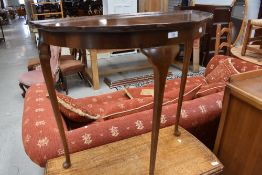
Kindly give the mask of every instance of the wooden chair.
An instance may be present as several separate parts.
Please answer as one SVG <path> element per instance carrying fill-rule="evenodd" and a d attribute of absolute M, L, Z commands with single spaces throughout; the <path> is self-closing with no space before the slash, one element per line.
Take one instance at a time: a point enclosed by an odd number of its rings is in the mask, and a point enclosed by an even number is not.
<path fill-rule="evenodd" d="M 69 75 L 72 75 L 77 73 L 80 77 L 82 79 L 83 79 L 90 85 L 89 81 L 88 80 L 88 75 L 86 72 L 86 51 L 84 48 L 83 50 L 79 49 L 78 52 L 79 54 L 79 60 L 73 59 L 60 59 L 59 66 L 60 73 L 60 77 L 62 84 L 63 90 L 68 94 L 67 78 L 65 78 Z M 72 54 L 76 56 L 76 55 L 75 51 L 78 51 L 77 50 L 74 50 L 74 52 Z"/>
<path fill-rule="evenodd" d="M 230 21 L 228 28 L 224 27 L 225 28 L 221 29 L 221 24 L 219 24 L 217 25 L 216 36 L 215 51 L 214 56 L 219 54 L 220 50 L 224 47 L 227 47 L 226 51 L 226 55 L 229 55 L 230 53 L 231 46 L 232 32 L 232 24 Z M 226 42 L 222 42 L 221 44 L 221 37 L 226 34 Z"/>
<path fill-rule="evenodd" d="M 245 56 L 247 50 L 249 50 L 258 54 L 262 54 L 262 36 L 256 36 L 251 38 L 251 34 L 253 29 L 261 29 L 262 27 L 262 19 L 252 19 L 254 20 L 249 20 L 247 26 L 244 38 L 241 54 L 243 56 Z M 255 42 L 260 43 L 258 47 L 257 47 L 254 45 L 252 46 L 248 44 L 253 43 Z"/>

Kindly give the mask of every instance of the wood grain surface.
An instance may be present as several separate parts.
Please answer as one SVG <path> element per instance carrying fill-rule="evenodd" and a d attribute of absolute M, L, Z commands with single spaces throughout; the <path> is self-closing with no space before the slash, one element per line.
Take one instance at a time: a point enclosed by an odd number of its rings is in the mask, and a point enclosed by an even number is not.
<path fill-rule="evenodd" d="M 224 173 L 226 175 L 256 175 L 261 174 L 262 161 L 262 97 L 262 70 L 239 74 L 231 78 L 230 83 L 227 85 L 223 102 L 223 108 L 215 145 L 214 152 L 225 166 Z"/>
<path fill-rule="evenodd" d="M 82 175 L 86 174 L 95 175 L 122 175 L 120 174 L 129 175 L 141 175 L 148 174 L 149 168 L 148 166 L 150 149 L 151 134 L 147 133 L 142 135 L 105 145 L 80 152 L 71 155 L 72 165 L 69 169 L 64 169 L 61 165 L 64 160 L 63 156 L 49 161 L 48 160 L 46 172 L 46 175 Z M 182 128 L 180 128 L 181 133 L 181 137 L 173 137 L 173 127 L 169 127 L 160 130 L 155 174 L 164 175 L 177 175 L 216 174 L 222 171 L 223 167 L 219 160 L 214 156 L 212 152 L 193 136 Z"/>
<path fill-rule="evenodd" d="M 58 19 L 52 20 L 31 21 L 31 24 L 38 28 L 53 31 L 55 28 L 57 33 L 59 31 L 80 32 L 114 32 L 118 32 L 123 29 L 125 32 L 132 31 L 143 31 L 147 29 L 158 30 L 176 27 L 183 28 L 193 25 L 198 22 L 202 22 L 212 18 L 213 15 L 211 13 L 199 11 L 187 10 L 183 11 L 165 12 L 166 13 L 158 12 L 149 12 L 145 13 L 125 14 L 118 15 L 116 14 L 112 15 L 90 16 Z"/>

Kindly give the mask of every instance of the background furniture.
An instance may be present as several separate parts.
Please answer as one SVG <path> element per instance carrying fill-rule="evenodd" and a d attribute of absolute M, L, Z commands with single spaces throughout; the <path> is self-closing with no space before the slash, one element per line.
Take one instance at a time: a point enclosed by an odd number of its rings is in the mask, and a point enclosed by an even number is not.
<path fill-rule="evenodd" d="M 91 49 L 90 51 L 91 71 L 92 72 L 88 72 L 89 77 L 93 85 L 93 88 L 96 90 L 100 88 L 100 85 L 99 76 L 102 75 L 115 73 L 123 71 L 132 70 L 137 70 L 143 68 L 149 67 L 149 65 L 145 66 L 144 65 L 140 67 L 133 67 L 125 68 L 120 70 L 116 70 L 116 69 L 109 72 L 101 73 L 99 73 L 97 54 L 106 53 L 121 52 L 130 51 L 134 52 L 136 50 L 132 49 L 128 49 L 130 50 L 124 49 L 119 49 L 115 48 L 114 50 L 103 50 Z M 136 13 L 137 13 L 137 0 L 130 0 L 126 1 L 116 0 L 103 0 L 103 15 L 116 14 Z"/>
<path fill-rule="evenodd" d="M 31 1 L 31 8 L 33 20 L 36 20 L 50 18 L 57 18 L 57 16 L 64 17 L 63 10 L 62 0 L 60 0 L 44 1 L 36 3 L 32 0 Z"/>
<path fill-rule="evenodd" d="M 25 6 L 23 5 L 19 5 L 21 6 L 17 8 L 16 11 L 19 18 L 22 17 L 24 17 L 26 20 L 26 13 Z"/>
<path fill-rule="evenodd" d="M 238 46 L 236 47 L 232 47 L 231 50 L 231 55 L 238 58 L 248 62 L 254 63 L 254 64 L 262 66 L 262 58 L 261 54 L 258 54 L 251 51 L 247 50 L 245 56 L 241 56 L 242 46 Z M 259 49 L 260 46 L 258 45 L 252 45 L 252 47 Z"/>
<path fill-rule="evenodd" d="M 149 0 L 151 1 L 145 0 L 139 0 L 138 5 L 139 12 L 152 12 L 159 11 L 166 12 L 168 9 L 168 0 Z"/>
<path fill-rule="evenodd" d="M 205 11 L 215 14 L 213 20 L 207 26 L 206 34 L 201 40 L 200 58 L 201 58 L 202 65 L 206 65 L 213 56 L 215 51 L 216 32 L 216 28 L 217 24 L 221 24 L 221 27 L 228 27 L 229 22 L 232 22 L 232 46 L 236 46 L 242 43 L 243 33 L 245 29 L 247 16 L 248 12 L 248 0 L 231 0 L 211 2 L 215 5 L 210 5 L 211 1 L 201 1 L 196 1 L 196 4 L 194 6 L 184 7 L 180 7 L 183 9 L 189 9 Z M 226 36 L 221 36 L 221 43 L 227 40 Z M 226 53 L 226 50 L 220 50 L 219 53 L 222 54 Z M 179 7 L 175 6 L 175 10 Z"/>
<path fill-rule="evenodd" d="M 228 27 L 229 21 L 230 23 L 231 13 L 232 7 L 228 6 L 221 6 L 209 5 L 195 4 L 195 6 L 181 7 L 182 10 L 197 10 L 209 12 L 214 14 L 214 16 L 212 20 L 211 19 L 207 25 L 207 26 L 205 35 L 201 39 L 200 44 L 201 42 L 200 55 L 201 53 L 200 58 L 201 58 L 200 62 L 202 62 L 202 65 L 207 65 L 207 64 L 214 55 L 215 49 L 216 36 L 216 32 L 217 24 L 221 24 L 221 27 Z M 222 36 L 224 37 L 220 37 L 223 43 L 226 39 L 226 37 Z M 225 52 L 221 52 L 220 50 L 220 54 Z M 176 6 L 175 9 L 177 8 Z"/>
<path fill-rule="evenodd" d="M 154 113 L 152 123 L 152 135 L 150 163 L 150 173 L 154 174 L 159 129 L 165 83 L 168 69 L 172 62 L 175 52 L 172 46 L 182 42 L 185 42 L 185 56 L 178 102 L 177 115 L 177 120 L 175 128 L 175 135 L 179 136 L 178 125 L 181 112 L 182 103 L 189 63 L 189 59 L 192 51 L 193 39 L 198 38 L 204 33 L 206 21 L 212 17 L 211 13 L 202 12 L 180 11 L 181 12 L 163 13 L 146 13 L 143 15 L 120 15 L 98 16 L 91 19 L 87 18 L 79 18 L 52 20 L 44 22 L 38 21 L 31 22 L 38 28 L 40 34 L 39 53 L 41 63 L 49 94 L 59 130 L 60 135 L 63 143 L 66 160 L 64 164 L 64 168 L 70 168 L 70 159 L 68 146 L 61 117 L 53 84 L 48 53 L 48 44 L 60 45 L 60 46 L 73 48 L 104 49 L 112 49 L 117 48 L 121 49 L 130 48 L 143 48 L 143 52 L 148 58 L 153 66 L 155 75 L 154 108 Z M 62 25 L 58 27 L 57 23 L 64 23 L 66 20 L 67 26 Z M 175 30 L 179 35 L 174 34 Z M 202 31 L 198 30 L 202 27 Z M 164 61 L 159 58 L 164 58 Z"/>
<path fill-rule="evenodd" d="M 77 52 L 77 49 L 74 51 L 79 53 L 79 58 L 77 59 L 60 59 L 59 65 L 60 75 L 61 80 L 64 91 L 68 94 L 67 77 L 68 76 L 76 73 L 84 80 L 88 83 L 88 76 L 86 72 L 86 53 L 85 49 L 81 50 L 80 48 Z M 75 54 L 76 56 L 76 53 L 72 53 Z"/>
<path fill-rule="evenodd" d="M 214 150 L 214 152 L 225 166 L 224 174 L 227 175 L 237 174 L 239 175 L 260 174 L 262 165 L 262 114 L 262 93 L 261 89 L 262 77 L 262 70 L 232 76 L 226 88 L 223 103 L 223 108 Z"/>
<path fill-rule="evenodd" d="M 147 162 L 149 161 L 149 155 L 147 151 L 150 147 L 150 133 L 148 133 L 117 142 L 72 154 L 72 161 L 74 168 L 65 170 L 60 166 L 63 161 L 62 157 L 48 161 L 46 171 L 46 175 L 65 175 L 102 174 L 112 175 L 123 174 L 127 175 L 130 174 L 136 174 L 138 175 L 147 174 L 148 170 Z M 181 143 L 170 134 L 174 128 L 169 127 L 160 130 L 158 150 L 158 160 L 155 174 L 168 175 L 174 174 L 179 175 L 185 175 L 183 174 L 191 175 L 202 174 L 209 175 L 220 174 L 223 170 L 223 166 L 210 150 L 208 149 L 194 137 L 182 128 L 180 128 L 182 134 L 180 138 Z M 107 158 L 105 159 L 99 159 L 101 155 Z M 172 144 L 172 147 L 168 146 Z M 92 161 L 88 161 L 87 158 Z"/>
<path fill-rule="evenodd" d="M 226 55 L 229 55 L 231 46 L 232 29 L 232 23 L 230 22 L 228 26 L 229 27 L 223 27 L 225 28 L 221 29 L 221 24 L 219 24 L 217 25 L 216 36 L 215 50 L 215 54 L 213 55 L 218 55 L 220 51 L 223 47 L 226 47 Z M 226 37 L 226 42 L 222 42 L 221 44 L 221 37 L 224 36 Z"/>
<path fill-rule="evenodd" d="M 5 43 L 5 39 L 4 32 L 2 26 L 2 19 L 0 17 L 0 26 L 2 37 L 0 37 L 0 42 L 2 39 Z"/>
<path fill-rule="evenodd" d="M 261 36 L 257 36 L 253 37 L 251 35 L 253 30 L 256 29 L 262 29 L 262 19 L 252 19 L 254 20 L 249 20 L 247 26 L 244 38 L 244 40 L 241 53 L 242 56 L 245 56 L 247 50 L 251 51 L 252 52 L 256 53 L 262 56 L 262 34 Z M 259 44 L 258 47 L 251 46 L 250 43 L 257 42 Z"/>

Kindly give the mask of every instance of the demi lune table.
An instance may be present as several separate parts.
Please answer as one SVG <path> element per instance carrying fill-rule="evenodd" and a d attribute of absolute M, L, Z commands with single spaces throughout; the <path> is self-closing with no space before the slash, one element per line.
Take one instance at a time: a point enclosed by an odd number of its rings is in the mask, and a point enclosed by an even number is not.
<path fill-rule="evenodd" d="M 82 17 L 37 21 L 31 21 L 32 25 L 39 29 L 39 55 L 42 68 L 48 91 L 60 134 L 63 143 L 66 159 L 63 165 L 65 168 L 69 168 L 71 163 L 68 146 L 66 139 L 56 96 L 53 79 L 51 74 L 50 63 L 50 54 L 49 45 L 54 45 L 64 47 L 84 49 L 115 49 L 140 48 L 143 54 L 147 56 L 149 61 L 153 68 L 154 72 L 154 103 L 151 140 L 150 161 L 149 173 L 154 174 L 156 156 L 160 123 L 164 90 L 168 69 L 174 59 L 176 52 L 174 45 L 181 43 L 185 43 L 185 50 L 182 73 L 179 97 L 177 108 L 175 129 L 174 134 L 179 137 L 180 133 L 178 127 L 184 91 L 187 77 L 188 68 L 193 46 L 193 40 L 202 36 L 205 32 L 206 24 L 208 20 L 212 18 L 212 14 L 206 12 L 196 11 L 176 11 L 164 13 L 157 12 L 117 15 Z"/>

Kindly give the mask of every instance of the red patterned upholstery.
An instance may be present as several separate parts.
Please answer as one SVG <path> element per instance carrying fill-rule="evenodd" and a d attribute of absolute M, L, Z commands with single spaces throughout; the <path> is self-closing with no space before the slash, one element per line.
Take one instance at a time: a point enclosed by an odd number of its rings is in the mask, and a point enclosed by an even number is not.
<path fill-rule="evenodd" d="M 45 85 L 41 84 L 36 84 L 29 88 L 25 98 L 22 126 L 22 134 L 24 147 L 27 154 L 35 163 L 43 167 L 49 159 L 60 156 L 64 153 L 51 105 L 49 99 L 45 97 L 47 94 Z M 63 119 L 67 139 L 68 139 L 70 153 L 76 152 L 101 145 L 113 142 L 138 135 L 151 131 L 152 117 L 153 110 L 150 109 L 107 120 L 100 120 L 83 126 L 73 127 L 76 129 L 69 130 L 71 123 L 65 123 Z M 212 94 L 208 93 L 203 96 L 187 101 L 183 102 L 180 125 L 189 131 L 206 144 L 212 147 L 216 134 L 219 118 L 222 108 L 223 91 L 216 93 Z M 161 122 L 161 127 L 171 126 L 175 123 L 176 104 L 170 104 L 163 107 Z M 95 101 L 101 103 L 108 103 L 115 102 L 116 98 L 122 99 L 123 93 L 122 91 L 111 93 L 90 98 L 85 102 L 91 104 Z M 261 68 L 261 67 L 248 63 L 239 62 L 236 58 L 232 60 L 238 71 L 245 68 L 240 66 L 247 66 L 246 70 L 252 70 Z M 210 73 L 217 65 L 220 59 L 224 60 L 227 57 L 221 56 L 213 58 L 208 65 L 206 75 Z M 188 78 L 188 84 L 203 84 L 205 88 L 207 84 L 204 76 Z M 180 80 L 178 79 L 167 81 L 166 88 L 179 88 Z M 149 85 L 145 87 L 153 87 L 153 85 Z"/>
<path fill-rule="evenodd" d="M 244 61 L 240 59 L 234 58 L 229 56 L 221 55 L 217 55 L 211 59 L 206 68 L 205 72 L 205 76 L 206 76 L 213 70 L 223 61 L 228 58 L 231 58 L 231 61 L 236 70 L 241 73 L 254 70 L 262 69 L 262 66 L 256 65 L 252 63 Z"/>
<path fill-rule="evenodd" d="M 74 99 L 68 96 L 64 95 L 60 93 L 57 93 L 58 102 L 62 113 L 68 118 L 72 120 L 77 122 L 94 121 L 98 119 L 110 119 L 142 111 L 153 108 L 153 96 L 145 96 L 141 95 L 141 91 L 148 88 L 128 88 L 129 93 L 133 95 L 133 99 L 128 98 L 124 91 L 119 96 L 119 92 L 116 98 L 113 93 L 112 95 L 106 97 L 101 100 L 100 96 L 89 97 L 78 99 Z M 179 88 L 165 88 L 164 101 L 163 105 L 165 105 L 177 102 L 179 94 Z M 195 95 L 200 88 L 202 84 L 197 84 L 199 85 L 194 85 L 186 86 L 183 101 L 192 100 Z M 112 104 L 112 97 L 112 96 L 114 101 Z"/>
<path fill-rule="evenodd" d="M 212 71 L 206 76 L 206 79 L 207 83 L 225 82 L 227 82 L 229 79 L 231 75 L 237 74 L 240 73 L 236 70 L 231 62 L 231 58 L 227 58 L 229 59 L 224 60 Z"/>

